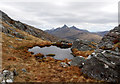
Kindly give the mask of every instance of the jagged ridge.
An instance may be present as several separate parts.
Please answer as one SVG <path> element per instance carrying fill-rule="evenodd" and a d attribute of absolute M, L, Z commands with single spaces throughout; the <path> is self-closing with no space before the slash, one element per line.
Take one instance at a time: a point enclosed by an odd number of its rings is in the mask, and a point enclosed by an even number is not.
<path fill-rule="evenodd" d="M 74 26 L 70 27 L 67 26 L 67 25 L 63 25 L 65 26 L 54 29 L 50 30 L 46 30 L 47 33 L 48 31 L 48 33 L 61 38 L 67 39 L 73 41 L 77 39 L 80 39 L 92 41 L 100 41 L 102 37 L 102 36 L 99 35 L 95 33 L 92 33 L 86 30 L 80 29 Z"/>

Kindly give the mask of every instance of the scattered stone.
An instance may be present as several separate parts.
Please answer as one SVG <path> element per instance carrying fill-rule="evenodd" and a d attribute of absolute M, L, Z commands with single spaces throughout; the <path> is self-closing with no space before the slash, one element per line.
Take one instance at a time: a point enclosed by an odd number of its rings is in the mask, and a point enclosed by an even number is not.
<path fill-rule="evenodd" d="M 3 79 L 2 84 L 7 82 L 8 83 L 13 83 L 13 80 L 11 79 L 6 79 L 8 80 L 4 80 Z"/>
<path fill-rule="evenodd" d="M 13 43 L 13 41 L 8 41 L 11 43 Z"/>
<path fill-rule="evenodd" d="M 109 66 L 105 64 L 104 65 L 105 68 L 109 68 Z"/>
<path fill-rule="evenodd" d="M 15 39 L 18 41 L 22 41 L 22 39 Z"/>
<path fill-rule="evenodd" d="M 27 72 L 25 68 L 22 68 L 23 73 L 24 72 Z"/>
<path fill-rule="evenodd" d="M 64 62 L 61 62 L 60 65 L 65 68 L 66 67 L 70 66 L 66 63 Z"/>
<path fill-rule="evenodd" d="M 90 55 L 85 59 L 91 59 L 93 57 Z"/>
<path fill-rule="evenodd" d="M 8 45 L 8 47 L 13 48 L 15 48 L 11 45 Z"/>
<path fill-rule="evenodd" d="M 106 48 L 108 49 L 112 49 L 113 47 L 113 45 L 112 45 L 108 43 L 107 45 L 106 43 Z"/>
<path fill-rule="evenodd" d="M 119 52 L 119 50 L 117 46 L 115 49 L 116 52 Z"/>
<path fill-rule="evenodd" d="M 14 36 L 18 37 L 19 38 L 24 39 L 24 36 L 21 34 L 17 32 L 13 32 Z"/>
<path fill-rule="evenodd" d="M 12 72 L 8 70 L 3 70 L 2 75 L 0 77 L 3 77 L 0 79 L 2 79 L 1 83 L 6 83 L 4 84 L 9 83 L 13 83 L 14 79 L 14 75 L 13 72 Z"/>
<path fill-rule="evenodd" d="M 81 56 L 76 56 L 78 57 L 74 57 L 70 63 L 71 66 L 77 66 L 81 68 L 81 66 L 82 68 L 85 61 L 85 58 Z"/>
<path fill-rule="evenodd" d="M 70 61 L 66 63 L 69 65 L 71 65 L 71 61 Z"/>
<path fill-rule="evenodd" d="M 14 36 L 10 34 L 7 34 L 8 36 L 14 38 Z"/>

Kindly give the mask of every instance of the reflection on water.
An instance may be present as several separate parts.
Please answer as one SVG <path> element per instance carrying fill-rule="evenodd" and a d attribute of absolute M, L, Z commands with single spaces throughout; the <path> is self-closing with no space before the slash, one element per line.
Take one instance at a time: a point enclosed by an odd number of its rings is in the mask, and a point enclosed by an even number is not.
<path fill-rule="evenodd" d="M 70 53 L 72 53 L 70 49 L 71 48 L 64 49 L 58 48 L 60 47 L 53 46 L 40 48 L 39 46 L 36 46 L 32 48 L 27 51 L 34 52 L 34 54 L 41 53 L 45 55 L 50 54 L 55 54 L 54 58 L 60 60 L 64 60 L 65 58 L 72 59 L 73 57 L 74 56 Z"/>

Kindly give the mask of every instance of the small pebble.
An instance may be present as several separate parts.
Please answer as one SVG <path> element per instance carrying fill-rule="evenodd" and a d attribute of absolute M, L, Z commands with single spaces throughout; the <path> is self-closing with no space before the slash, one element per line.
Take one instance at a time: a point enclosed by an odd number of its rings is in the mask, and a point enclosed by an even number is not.
<path fill-rule="evenodd" d="M 26 69 L 23 68 L 22 70 L 23 72 L 27 72 Z"/>

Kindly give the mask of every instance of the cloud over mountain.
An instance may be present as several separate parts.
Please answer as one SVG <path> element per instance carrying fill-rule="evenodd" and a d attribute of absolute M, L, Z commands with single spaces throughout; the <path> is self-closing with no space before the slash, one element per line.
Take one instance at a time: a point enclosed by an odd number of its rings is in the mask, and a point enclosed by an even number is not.
<path fill-rule="evenodd" d="M 0 9 L 8 14 L 14 18 L 12 19 L 20 20 L 31 25 L 35 26 L 35 27 L 43 29 L 43 30 L 55 27 L 55 28 L 64 24 L 68 24 L 70 26 L 75 25 L 80 28 L 84 28 L 90 31 L 96 31 L 109 30 L 115 26 L 117 25 L 117 17 L 118 19 L 117 12 L 118 2 L 117 0 L 113 0 L 112 2 L 108 0 L 103 0 L 99 2 L 93 1 L 92 2 L 88 1 L 84 1 L 84 2 L 80 0 L 78 1 L 53 1 L 46 1 L 48 0 L 43 1 L 39 1 L 31 0 L 31 2 L 25 1 L 12 1 L 4 0 L 6 1 L 1 1 L 0 5 Z"/>

